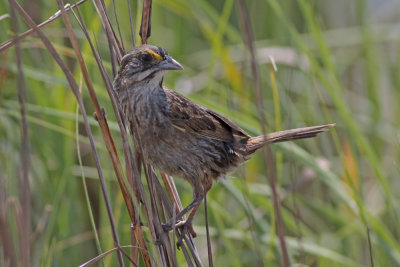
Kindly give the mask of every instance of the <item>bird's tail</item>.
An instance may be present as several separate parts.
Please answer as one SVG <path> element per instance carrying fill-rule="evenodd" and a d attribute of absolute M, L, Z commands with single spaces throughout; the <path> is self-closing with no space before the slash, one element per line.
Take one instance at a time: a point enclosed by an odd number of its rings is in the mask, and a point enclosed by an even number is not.
<path fill-rule="evenodd" d="M 255 137 L 251 137 L 247 142 L 246 147 L 246 154 L 250 155 L 252 154 L 265 145 L 273 143 L 289 141 L 300 139 L 310 138 L 314 137 L 318 134 L 327 130 L 331 127 L 335 127 L 335 124 L 326 124 L 328 125 L 323 125 L 293 129 L 289 130 L 281 131 L 259 136 Z"/>

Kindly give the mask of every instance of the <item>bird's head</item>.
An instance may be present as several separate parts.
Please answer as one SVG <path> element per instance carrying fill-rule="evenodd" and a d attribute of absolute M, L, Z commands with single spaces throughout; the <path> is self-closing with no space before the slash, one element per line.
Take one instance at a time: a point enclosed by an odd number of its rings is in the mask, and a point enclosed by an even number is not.
<path fill-rule="evenodd" d="M 126 53 L 122 59 L 118 73 L 115 82 L 129 86 L 138 83 L 160 83 L 168 70 L 181 70 L 183 69 L 182 65 L 168 55 L 165 49 L 151 45 L 143 45 L 134 48 Z"/>

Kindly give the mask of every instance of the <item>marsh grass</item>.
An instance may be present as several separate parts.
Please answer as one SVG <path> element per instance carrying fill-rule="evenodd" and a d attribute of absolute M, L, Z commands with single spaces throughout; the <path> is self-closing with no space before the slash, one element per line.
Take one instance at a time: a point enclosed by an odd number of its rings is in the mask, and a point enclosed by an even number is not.
<path fill-rule="evenodd" d="M 165 84 L 183 93 L 196 102 L 227 116 L 253 135 L 272 131 L 335 122 L 335 129 L 314 139 L 271 145 L 272 164 L 261 152 L 235 173 L 215 184 L 207 196 L 208 222 L 211 247 L 207 243 L 204 209 L 200 209 L 195 221 L 198 237 L 180 251 L 175 250 L 175 237 L 171 234 L 160 239 L 160 225 L 192 200 L 191 188 L 185 181 L 157 173 L 147 166 L 140 170 L 130 137 L 118 112 L 118 106 L 112 102 L 111 81 L 123 51 L 142 41 L 139 35 L 143 10 L 149 1 L 85 1 L 71 12 L 67 10 L 42 28 L 43 36 L 29 34 L 18 44 L 5 42 L 33 28 L 19 12 L 14 1 L 0 0 L 0 40 L 2 44 L 0 56 L 0 266 L 77 266 L 96 259 L 98 266 L 157 265 L 208 265 L 210 250 L 214 266 L 283 266 L 285 262 L 305 264 L 311 266 L 400 266 L 398 181 L 399 135 L 399 39 L 397 34 L 398 18 L 392 14 L 400 8 L 395 1 L 387 3 L 393 8 L 384 9 L 362 0 L 327 5 L 321 1 L 243 1 L 169 0 L 152 2 L 150 43 L 164 47 L 185 66 L 185 71 L 167 74 Z M 44 22 L 66 3 L 36 0 L 19 2 L 36 24 Z M 258 68 L 260 93 L 256 99 L 251 53 Z M 246 37 L 242 22 L 249 23 L 253 38 Z M 275 59 L 277 71 L 271 70 L 270 55 Z M 57 54 L 65 68 L 62 72 L 56 62 Z M 276 184 L 272 187 L 268 180 L 275 175 Z M 250 15 L 245 19 L 239 14 L 245 10 Z M 260 126 L 261 111 L 266 123 Z M 264 105 L 262 111 L 257 104 L 261 99 Z M 95 150 L 98 158 L 97 167 L 93 155 Z M 387 20 L 378 17 L 384 12 Z M 252 53 L 248 43 L 255 45 Z M 50 40 L 46 48 L 44 37 Z M 274 175 L 267 170 L 277 169 Z M 97 113 L 97 122 L 91 115 Z"/>

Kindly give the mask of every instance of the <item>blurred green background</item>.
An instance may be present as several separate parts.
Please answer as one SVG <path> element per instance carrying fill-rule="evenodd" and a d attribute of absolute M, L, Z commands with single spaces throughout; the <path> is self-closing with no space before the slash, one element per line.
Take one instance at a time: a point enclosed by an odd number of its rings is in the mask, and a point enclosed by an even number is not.
<path fill-rule="evenodd" d="M 371 266 L 367 228 L 370 232 L 372 253 L 375 266 L 400 266 L 400 217 L 399 192 L 400 60 L 400 2 L 395 0 L 280 1 L 276 0 L 246 0 L 254 35 L 263 92 L 268 132 L 319 124 L 336 123 L 336 128 L 313 139 L 273 145 L 287 243 L 292 263 L 302 263 L 308 266 Z M 114 247 L 92 155 L 77 111 L 77 104 L 63 73 L 37 37 L 31 36 L 21 42 L 27 97 L 27 117 L 29 125 L 30 157 L 31 217 L 33 237 L 31 242 L 33 266 L 76 266 L 98 255 L 90 222 L 82 184 L 82 169 L 86 178 L 95 221 L 103 252 Z M 153 4 L 151 44 L 163 47 L 186 68 L 183 72 L 172 72 L 165 77 L 165 85 L 230 118 L 253 136 L 261 133 L 255 101 L 249 56 L 243 41 L 237 2 L 232 0 L 154 0 Z M 266 168 L 260 152 L 244 166 L 215 185 L 208 195 L 209 218 L 215 266 L 280 266 L 281 258 Z M 18 177 L 21 172 L 21 121 L 17 93 L 17 71 L 15 48 L 0 54 L 0 176 L 5 186 L 7 203 L 18 202 Z M 110 195 L 121 243 L 129 245 L 129 219 L 96 120 L 91 123 Z M 122 151 L 120 135 L 106 90 L 88 44 L 78 25 L 73 23 L 99 99 L 106 112 L 118 149 Z M 67 62 L 79 84 L 82 78 L 61 18 L 44 27 L 44 31 Z M 86 1 L 79 9 L 111 75 L 111 65 L 106 37 L 91 1 Z M 19 1 L 38 24 L 58 11 L 56 1 L 32 0 Z M 117 14 L 126 51 L 132 47 L 127 1 L 116 1 Z M 207 258 L 203 207 L 194 221 L 198 236 L 195 243 L 205 263 Z M 183 204 L 189 204 L 192 198 L 191 187 L 181 179 L 175 179 Z M 0 19 L 0 42 L 13 38 L 9 16 Z M 131 1 L 137 44 L 142 1 Z M 6 214 L 18 255 L 18 232 L 12 208 Z M 88 114 L 94 113 L 86 87 L 81 85 Z M 7 0 L 0 0 L 0 16 L 8 14 L 10 8 Z M 116 26 L 111 0 L 105 0 L 112 23 Z M 116 266 L 115 256 L 106 256 L 104 266 Z M 78 162 L 77 131 L 79 136 L 82 165 Z M 20 18 L 20 33 L 29 29 Z M 277 73 L 271 70 L 271 57 L 276 61 Z M 184 256 L 178 251 L 178 260 L 185 266 Z M 0 265 L 5 264 L 1 251 Z"/>

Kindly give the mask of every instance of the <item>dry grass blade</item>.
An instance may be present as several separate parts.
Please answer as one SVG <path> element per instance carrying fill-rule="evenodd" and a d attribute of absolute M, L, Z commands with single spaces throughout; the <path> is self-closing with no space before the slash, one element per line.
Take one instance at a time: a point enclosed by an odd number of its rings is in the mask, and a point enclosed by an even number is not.
<path fill-rule="evenodd" d="M 21 41 L 22 40 L 28 36 L 34 33 L 35 32 L 32 28 L 19 35 L 13 39 L 6 41 L 1 44 L 0 45 L 0 52 L 2 52 L 7 49 L 13 46 L 17 41 Z M 53 21 L 60 17 L 61 15 L 60 11 L 57 11 L 55 14 L 45 21 L 38 25 L 37 24 L 38 28 L 42 28 Z M 69 11 L 83 3 L 87 1 L 88 0 L 81 0 L 76 3 L 70 6 L 65 7 L 66 11 Z"/>
<path fill-rule="evenodd" d="M 124 248 L 130 248 L 134 247 L 130 245 L 128 246 L 122 246 L 118 248 L 114 248 L 103 253 L 88 261 L 81 265 L 78 266 L 80 267 L 84 267 L 89 266 L 95 263 L 106 256 L 116 251 L 117 251 L 121 250 L 127 257 L 128 255 L 121 249 Z M 131 259 L 131 263 L 135 266 L 139 266 L 136 264 L 135 264 Z"/>
<path fill-rule="evenodd" d="M 129 145 L 125 130 L 125 126 L 121 115 L 120 106 L 115 103 L 113 96 L 111 83 L 101 62 L 100 58 L 91 41 L 85 27 L 81 26 L 92 48 L 92 50 L 96 58 L 112 102 L 117 118 L 120 128 L 124 145 L 124 149 L 127 166 L 127 171 L 129 180 L 133 186 L 137 199 L 142 202 L 144 207 L 149 221 L 153 221 L 153 217 L 149 211 L 147 201 L 144 195 L 144 188 L 141 182 L 140 178 L 140 174 L 137 166 L 133 160 L 132 154 Z M 144 241 L 142 230 L 139 223 L 138 214 L 136 211 L 132 212 L 134 207 L 130 201 L 126 202 L 128 209 L 130 213 L 133 224 L 133 230 L 141 248 L 142 248 L 143 252 L 146 245 Z M 157 240 L 153 225 L 149 225 L 150 231 L 154 240 Z M 128 195 L 128 194 L 123 193 L 127 190 L 124 184 L 120 183 L 121 187 L 124 197 Z M 147 254 L 142 256 L 147 257 Z"/>
<path fill-rule="evenodd" d="M 266 121 L 264 113 L 264 106 L 261 88 L 261 84 L 257 62 L 256 61 L 253 43 L 253 37 L 249 19 L 244 0 L 238 0 L 238 4 L 244 40 L 250 55 L 252 73 L 255 85 L 254 87 L 257 104 L 258 113 L 263 135 L 266 135 Z M 277 231 L 280 242 L 282 256 L 283 266 L 288 267 L 290 266 L 290 262 L 286 244 L 284 237 L 284 226 L 280 208 L 279 198 L 276 186 L 276 174 L 275 165 L 273 161 L 273 156 L 270 146 L 266 145 L 263 150 L 264 154 L 265 166 L 267 166 L 268 175 L 272 191 L 273 205 L 276 216 Z"/>
<path fill-rule="evenodd" d="M 103 174 L 101 169 L 99 160 L 93 137 L 86 113 L 86 110 L 84 106 L 83 101 L 80 95 L 77 83 L 74 79 L 72 74 L 53 46 L 48 39 L 41 30 L 37 26 L 32 19 L 18 3 L 14 0 L 10 0 L 10 4 L 17 10 L 31 28 L 35 31 L 55 60 L 62 69 L 73 92 L 78 102 L 79 107 L 84 119 L 84 123 L 89 139 L 96 165 L 101 184 L 103 194 L 106 204 L 107 211 L 111 226 L 114 242 L 118 248 L 119 246 L 119 242 L 112 213 L 111 205 L 109 199 L 108 194 L 105 183 Z M 123 262 L 119 261 L 119 266 L 123 266 Z M 121 256 L 119 259 L 123 258 Z"/>
<path fill-rule="evenodd" d="M 162 206 L 161 204 L 162 200 L 160 199 L 166 200 L 165 193 L 161 190 L 155 173 L 153 169 L 149 165 L 148 170 L 148 176 L 147 174 L 150 199 L 151 203 L 152 215 L 154 219 L 151 224 L 157 234 L 156 237 L 160 244 L 158 248 L 160 254 L 163 255 L 162 260 L 164 265 L 171 266 L 177 266 L 177 260 L 172 246 L 168 235 L 164 233 L 161 222 L 159 218 L 165 217 L 159 214 L 162 213 L 162 209 L 157 208 Z"/>
<path fill-rule="evenodd" d="M 133 160 L 132 152 L 129 143 L 128 137 L 125 130 L 125 124 L 119 104 L 115 100 L 111 81 L 106 70 L 98 52 L 95 48 L 87 30 L 86 26 L 83 21 L 83 20 L 78 18 L 74 12 L 73 13 L 85 35 L 90 46 L 101 73 L 104 82 L 112 104 L 115 113 L 122 137 L 126 166 L 128 179 L 135 191 L 138 201 L 143 197 L 143 194 L 138 191 L 133 176 L 136 179 L 140 179 L 140 174 L 136 164 Z M 132 216 L 132 218 L 136 218 L 135 221 L 138 221 L 138 217 Z M 79 10 L 78 8 L 78 16 L 79 14 Z"/>
<path fill-rule="evenodd" d="M 22 59 L 20 46 L 20 42 L 18 40 L 15 44 L 18 75 L 17 83 L 18 91 L 18 100 L 20 105 L 21 121 L 21 141 L 20 160 L 22 172 L 18 175 L 19 187 L 19 200 L 22 208 L 21 217 L 21 231 L 19 235 L 19 256 L 21 260 L 20 263 L 23 266 L 30 266 L 31 263 L 30 258 L 30 250 L 31 220 L 30 216 L 31 210 L 30 211 L 31 194 L 29 176 L 29 167 L 30 163 L 29 156 L 29 150 L 28 127 L 26 115 L 26 88 L 24 75 L 22 67 Z M 10 9 L 12 26 L 16 39 L 18 38 L 18 21 L 15 13 L 13 9 Z"/>
<path fill-rule="evenodd" d="M 206 232 L 207 242 L 208 256 L 209 266 L 212 267 L 214 266 L 213 263 L 212 251 L 211 242 L 209 231 L 209 225 L 207 205 L 207 195 L 205 192 L 204 196 L 204 200 L 205 216 Z"/>
<path fill-rule="evenodd" d="M 3 53 L 2 62 L 2 66 L 0 70 L 0 99 L 2 98 L 3 84 L 6 72 L 6 65 L 8 58 L 8 51 L 6 51 Z"/>
<path fill-rule="evenodd" d="M 73 32 L 72 27 L 68 18 L 62 8 L 62 4 L 61 0 L 58 0 L 59 4 L 63 13 L 64 22 L 65 22 L 68 34 L 75 51 L 84 76 L 93 103 L 96 111 L 97 120 L 98 120 L 105 142 L 108 151 L 120 186 L 124 199 L 133 223 L 136 225 L 138 224 L 138 220 L 137 215 L 138 213 L 133 200 L 130 195 L 123 178 L 123 173 L 121 164 L 112 138 L 109 129 L 108 124 L 96 97 L 92 83 L 81 54 L 79 48 L 77 40 Z M 136 237 L 139 242 L 143 258 L 147 266 L 151 266 L 150 256 L 148 253 L 145 241 L 141 230 Z M 129 164 L 126 166 L 130 166 Z"/>
<path fill-rule="evenodd" d="M 50 214 L 52 210 L 52 206 L 50 205 L 46 205 L 42 215 L 35 229 L 30 238 L 30 243 L 33 244 L 33 242 L 37 239 L 44 229 L 46 225 Z"/>
<path fill-rule="evenodd" d="M 100 12 L 100 16 L 101 16 L 103 24 L 105 28 L 107 37 L 110 38 L 111 43 L 113 48 L 113 50 L 116 54 L 116 58 L 119 64 L 121 61 L 124 51 L 120 43 L 116 37 L 115 33 L 113 29 L 108 16 L 106 12 L 105 8 L 103 4 L 100 0 L 96 0 L 97 5 L 96 3 L 95 5 L 96 9 Z"/>
<path fill-rule="evenodd" d="M 168 209 L 167 207 L 167 212 L 171 218 L 176 219 L 176 214 L 180 212 L 183 208 L 176 188 L 172 177 L 164 173 L 161 173 L 161 177 L 165 186 L 167 192 L 173 204 L 173 209 Z M 185 236 L 185 241 L 193 257 L 194 262 L 197 266 L 201 266 L 200 258 L 197 251 L 195 247 L 191 245 L 193 241 L 191 236 Z M 182 246 L 182 251 L 186 259 L 189 266 L 193 266 L 189 255 L 185 246 Z M 183 216 L 181 220 L 185 220 L 185 216 Z M 177 230 L 174 230 L 174 232 L 177 236 Z M 172 241 L 175 243 L 175 240 Z"/>
<path fill-rule="evenodd" d="M 168 235 L 165 235 L 161 226 L 161 222 L 159 218 L 165 216 L 160 216 L 159 212 L 163 212 L 156 207 L 166 206 L 170 205 L 164 191 L 161 195 L 159 188 L 161 187 L 158 182 L 154 173 L 151 169 L 144 168 L 149 188 L 151 202 L 148 202 L 145 196 L 144 188 L 140 179 L 140 174 L 138 166 L 140 166 L 140 161 L 136 162 L 132 161 L 132 155 L 126 135 L 125 128 L 121 114 L 120 106 L 114 103 L 111 82 L 106 72 L 98 54 L 91 42 L 85 26 L 77 19 L 90 44 L 100 69 L 108 91 L 111 98 L 123 139 L 124 145 L 124 149 L 127 166 L 128 179 L 133 186 L 137 200 L 142 202 L 149 223 L 148 225 L 153 241 L 163 245 L 157 248 L 160 262 L 164 265 L 174 266 L 178 263 L 174 254 L 174 247 L 169 240 Z M 143 235 L 137 216 L 131 216 L 133 224 L 133 230 L 141 248 L 145 246 Z M 201 266 L 198 255 L 193 246 L 190 247 L 197 266 Z M 131 212 L 134 207 L 132 201 L 125 201 L 131 214 L 139 214 L 136 212 Z M 189 266 L 193 266 L 190 257 L 184 249 L 184 254 L 188 262 Z M 121 189 L 125 199 L 126 188 L 121 179 Z M 116 36 L 107 36 L 111 40 Z M 112 30 L 106 30 L 108 35 Z M 137 145 L 138 150 L 140 150 L 140 144 Z M 191 242 L 189 239 L 187 242 Z"/>
<path fill-rule="evenodd" d="M 139 262 L 139 250 L 137 247 L 137 242 L 138 244 L 136 237 L 135 230 L 135 226 L 132 221 L 130 225 L 130 242 L 133 246 L 130 250 L 130 256 L 135 264 Z"/>
<path fill-rule="evenodd" d="M 136 204 L 144 198 L 143 188 L 139 186 L 140 182 L 140 173 L 137 166 L 134 161 L 127 134 L 125 130 L 125 125 L 120 107 L 116 102 L 113 93 L 112 84 L 98 52 L 95 48 L 87 30 L 85 24 L 80 15 L 79 8 L 78 13 L 80 19 L 73 13 L 88 41 L 99 68 L 108 93 L 116 116 L 122 138 L 125 158 L 126 167 L 128 179 L 135 193 L 137 199 Z M 143 232 L 140 223 L 139 216 L 134 199 L 131 197 L 130 192 L 123 181 L 118 180 L 132 223 L 131 229 L 132 229 L 134 236 L 133 244 L 138 241 L 143 253 L 147 252 L 147 246 L 145 242 Z M 132 246 L 132 257 L 134 262 L 138 262 L 137 253 L 136 254 L 137 246 Z M 149 260 L 144 261 L 149 264 Z M 145 253 L 144 258 L 148 256 Z"/>
<path fill-rule="evenodd" d="M 121 32 L 121 31 L 118 18 L 117 13 L 116 7 L 115 0 L 113 0 L 112 3 L 113 3 L 113 7 L 114 15 L 117 26 L 118 31 L 121 43 L 122 49 L 124 52 L 125 50 L 123 39 Z"/>
<path fill-rule="evenodd" d="M 8 223 L 7 216 L 7 203 L 5 183 L 5 179 L 1 170 L 0 171 L 0 239 L 2 244 L 3 254 L 6 262 L 8 262 L 10 266 L 17 266 L 16 261 L 16 257 L 14 249 L 13 238 L 12 240 L 11 230 Z"/>
<path fill-rule="evenodd" d="M 113 252 L 119 250 L 118 248 L 114 248 L 112 249 L 107 251 L 95 257 L 81 265 L 78 267 L 84 267 L 89 266 L 95 263 L 104 257 Z"/>
<path fill-rule="evenodd" d="M 158 213 L 158 207 L 162 207 L 157 200 L 157 194 L 156 192 L 160 193 L 160 192 L 155 185 L 157 185 L 158 181 L 152 167 L 146 164 L 144 168 L 145 178 L 146 176 L 149 191 L 150 203 L 145 197 L 143 200 L 143 205 L 146 215 L 148 222 L 148 226 L 153 240 L 158 246 L 157 250 L 160 261 L 164 264 L 172 261 L 172 266 L 174 266 L 177 261 L 175 257 L 174 259 L 173 247 L 167 236 L 164 232 L 161 226 L 160 216 Z M 168 201 L 163 203 L 166 208 L 170 207 Z M 142 152 L 140 143 L 137 144 L 138 150 Z M 143 191 L 145 189 L 140 181 L 139 185 Z M 132 134 L 137 134 L 134 130 Z"/>
<path fill-rule="evenodd" d="M 134 27 L 133 22 L 132 14 L 131 9 L 130 0 L 127 0 L 128 11 L 129 15 L 130 27 L 131 34 L 132 46 L 134 47 L 136 46 L 135 41 L 134 29 L 132 28 Z"/>
<path fill-rule="evenodd" d="M 169 218 L 173 218 L 175 222 L 176 214 L 183 209 L 177 192 L 171 176 L 161 173 L 161 176 L 169 196 L 172 200 L 173 205 L 171 205 L 169 200 L 167 196 L 155 174 L 153 176 L 153 182 L 156 187 L 158 197 L 159 197 L 163 207 L 165 208 Z M 190 257 L 187 250 L 189 250 L 193 258 L 194 263 L 197 266 L 202 266 L 198 253 L 193 243 L 193 240 L 191 236 L 185 235 L 184 239 L 186 243 L 181 247 L 183 253 L 187 262 L 188 266 L 194 266 Z M 178 229 L 174 229 L 174 232 L 178 237 L 179 235 Z M 172 249 L 173 256 L 176 257 L 176 250 Z M 171 248 L 174 248 L 175 240 L 174 238 L 173 240 Z M 186 248 L 185 244 L 188 246 Z"/>
<path fill-rule="evenodd" d="M 58 0 L 59 7 L 61 11 L 64 22 L 65 23 L 68 35 L 75 52 L 81 69 L 93 104 L 95 109 L 96 118 L 99 123 L 102 134 L 105 141 L 106 147 L 108 151 L 117 176 L 119 180 L 123 181 L 123 174 L 120 161 L 119 160 L 113 140 L 110 133 L 109 127 L 98 101 L 88 72 L 79 48 L 78 42 L 76 38 L 72 29 L 72 26 L 66 13 L 63 4 L 62 0 Z M 121 252 L 117 250 L 118 260 L 120 265 L 123 266 L 123 260 Z M 115 235 L 114 242 L 117 247 L 119 247 L 118 237 L 119 236 Z"/>
<path fill-rule="evenodd" d="M 151 24 L 152 4 L 152 0 L 144 0 L 143 5 L 143 9 L 142 16 L 141 25 L 139 33 L 141 37 L 142 41 L 142 44 L 147 44 L 147 39 L 150 37 L 151 33 Z"/>
<path fill-rule="evenodd" d="M 370 228 L 367 224 L 366 230 L 367 230 L 368 246 L 370 258 L 371 267 L 374 267 L 373 253 L 371 240 L 370 233 Z"/>

